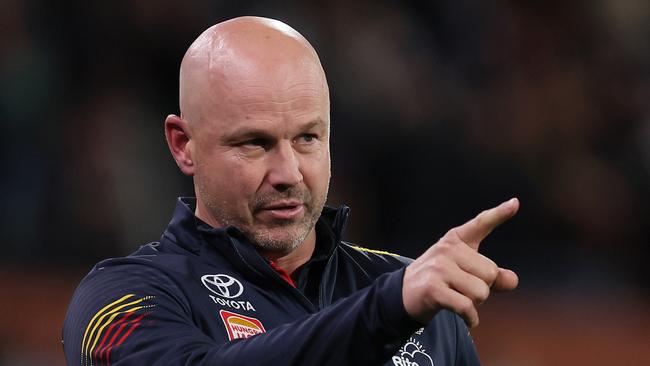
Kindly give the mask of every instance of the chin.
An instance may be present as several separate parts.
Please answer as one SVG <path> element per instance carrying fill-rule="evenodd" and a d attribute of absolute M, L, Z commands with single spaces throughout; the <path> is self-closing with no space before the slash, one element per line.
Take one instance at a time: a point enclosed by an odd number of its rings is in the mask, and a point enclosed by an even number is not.
<path fill-rule="evenodd" d="M 303 230 L 291 230 L 286 227 L 277 228 L 268 230 L 261 230 L 249 236 L 253 244 L 259 248 L 268 251 L 289 253 L 294 250 L 302 244 L 310 231 L 303 232 Z"/>

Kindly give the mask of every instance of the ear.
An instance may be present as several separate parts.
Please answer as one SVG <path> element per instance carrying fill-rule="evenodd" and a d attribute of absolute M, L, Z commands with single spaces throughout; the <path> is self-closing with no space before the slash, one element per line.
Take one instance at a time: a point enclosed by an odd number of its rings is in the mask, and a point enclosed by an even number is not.
<path fill-rule="evenodd" d="M 178 166 L 183 174 L 190 176 L 194 176 L 195 163 L 192 158 L 191 146 L 192 146 L 190 131 L 187 122 L 180 117 L 172 114 L 168 116 L 165 121 L 165 133 L 168 146 L 172 155 Z"/>

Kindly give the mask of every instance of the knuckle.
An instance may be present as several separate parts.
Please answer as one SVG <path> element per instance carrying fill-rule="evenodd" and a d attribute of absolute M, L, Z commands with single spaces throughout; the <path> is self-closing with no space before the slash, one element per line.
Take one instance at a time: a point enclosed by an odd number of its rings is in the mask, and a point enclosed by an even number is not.
<path fill-rule="evenodd" d="M 476 302 L 480 304 L 487 300 L 490 294 L 490 291 L 488 286 L 486 284 L 485 286 L 481 286 L 480 289 L 476 295 Z"/>
<path fill-rule="evenodd" d="M 472 311 L 469 316 L 471 320 L 470 327 L 475 327 L 479 325 L 479 316 L 477 311 L 473 307 Z"/>
<path fill-rule="evenodd" d="M 480 227 L 484 226 L 485 224 L 486 219 L 485 216 L 489 213 L 487 212 L 489 211 L 485 210 L 481 212 L 476 216 L 475 221 L 476 225 Z"/>
<path fill-rule="evenodd" d="M 471 314 L 475 311 L 474 307 L 474 303 L 469 298 L 465 297 L 464 299 L 460 301 L 458 309 L 460 313 L 467 314 Z"/>
<path fill-rule="evenodd" d="M 436 276 L 436 279 L 439 275 L 446 274 L 448 271 L 448 265 L 446 260 L 445 257 L 436 257 L 431 261 L 430 266 L 431 271 L 429 271 L 428 275 L 431 276 Z"/>
<path fill-rule="evenodd" d="M 440 242 L 443 242 L 454 243 L 461 239 L 457 227 L 449 230 L 440 240 Z"/>
<path fill-rule="evenodd" d="M 479 325 L 480 321 L 480 320 L 478 316 L 479 315 L 476 315 L 472 324 L 471 327 L 477 327 Z"/>
<path fill-rule="evenodd" d="M 490 284 L 491 284 L 495 281 L 498 276 L 499 273 L 498 268 L 496 265 L 492 265 L 494 266 L 490 266 L 487 273 L 488 278 L 487 279 Z"/>
<path fill-rule="evenodd" d="M 436 272 L 431 270 L 427 270 L 417 276 L 416 280 L 425 291 L 430 292 L 435 291 L 437 287 L 441 282 L 441 275 Z"/>
<path fill-rule="evenodd" d="M 444 256 L 448 255 L 450 249 L 450 245 L 448 242 L 444 241 L 439 243 L 435 245 L 434 253 L 439 256 Z"/>
<path fill-rule="evenodd" d="M 448 254 L 457 248 L 459 241 L 457 240 L 447 239 L 443 239 L 445 240 L 441 240 L 436 246 L 440 248 L 438 249 L 441 253 Z"/>

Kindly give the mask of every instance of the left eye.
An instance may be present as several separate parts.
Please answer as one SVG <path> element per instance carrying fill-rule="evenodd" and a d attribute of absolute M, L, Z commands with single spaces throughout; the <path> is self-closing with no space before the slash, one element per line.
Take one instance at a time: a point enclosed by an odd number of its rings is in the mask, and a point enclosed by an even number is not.
<path fill-rule="evenodd" d="M 317 136 L 313 134 L 304 134 L 300 136 L 299 135 L 299 139 L 303 142 L 311 142 L 316 139 Z"/>

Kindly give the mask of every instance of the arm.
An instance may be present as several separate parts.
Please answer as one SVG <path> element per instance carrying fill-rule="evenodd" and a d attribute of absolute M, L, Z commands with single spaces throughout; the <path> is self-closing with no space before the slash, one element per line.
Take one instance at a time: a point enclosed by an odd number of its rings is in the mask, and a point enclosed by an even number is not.
<path fill-rule="evenodd" d="M 480 362 L 476 348 L 469 331 L 464 321 L 458 316 L 454 316 L 456 332 L 456 348 L 455 365 L 460 366 L 480 366 Z"/>
<path fill-rule="evenodd" d="M 159 365 L 296 365 L 302 364 L 331 365 L 382 364 L 392 356 L 411 333 L 420 326 L 405 313 L 401 297 L 403 270 L 383 275 L 370 286 L 318 312 L 250 338 L 220 343 L 210 338 L 195 325 L 189 307 L 172 281 L 153 269 L 143 266 L 133 274 L 129 271 L 129 283 L 140 282 L 136 285 L 116 284 L 108 279 L 117 271 L 100 270 L 96 276 L 85 281 L 76 292 L 67 315 L 63 333 L 64 347 L 68 364 L 73 365 L 128 365 L 154 364 Z M 106 305 L 115 302 L 115 289 L 134 295 L 101 312 Z M 110 309 L 141 300 L 145 300 L 124 307 L 109 315 Z M 131 313 L 118 314 L 112 321 L 107 322 L 114 314 L 134 309 Z"/>

